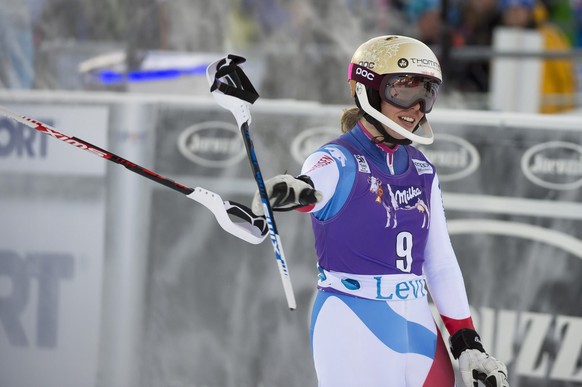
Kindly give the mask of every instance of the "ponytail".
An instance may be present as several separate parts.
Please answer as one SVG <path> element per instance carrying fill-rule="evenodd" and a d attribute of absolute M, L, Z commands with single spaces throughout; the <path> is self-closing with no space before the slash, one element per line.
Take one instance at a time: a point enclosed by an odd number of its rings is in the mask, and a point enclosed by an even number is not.
<path fill-rule="evenodd" d="M 340 126 L 342 133 L 346 133 L 350 131 L 364 115 L 364 112 L 360 108 L 356 107 L 344 109 L 340 118 Z"/>

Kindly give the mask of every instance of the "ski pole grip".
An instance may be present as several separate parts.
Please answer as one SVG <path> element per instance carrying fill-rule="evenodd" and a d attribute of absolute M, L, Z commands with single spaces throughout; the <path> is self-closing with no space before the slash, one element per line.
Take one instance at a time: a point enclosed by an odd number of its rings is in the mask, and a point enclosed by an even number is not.
<path fill-rule="evenodd" d="M 225 58 L 221 59 L 217 64 L 216 68 L 217 70 L 212 84 L 210 88 L 210 92 L 218 90 L 225 94 L 247 102 L 253 104 L 259 97 L 258 93 L 247 76 L 239 65 L 245 62 L 245 58 L 231 54 L 230 54 Z"/>

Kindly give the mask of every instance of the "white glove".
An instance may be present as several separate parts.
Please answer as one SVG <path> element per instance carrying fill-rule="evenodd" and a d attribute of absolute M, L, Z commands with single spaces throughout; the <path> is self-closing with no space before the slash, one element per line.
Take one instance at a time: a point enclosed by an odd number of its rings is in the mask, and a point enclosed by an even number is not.
<path fill-rule="evenodd" d="M 459 367 L 462 379 L 465 387 L 477 387 L 479 380 L 487 387 L 509 387 L 507 379 L 508 373 L 506 367 L 503 363 L 488 355 L 483 348 L 480 338 L 476 331 L 472 329 L 465 328 L 459 330 L 449 338 L 451 352 L 454 358 L 459 360 Z"/>
<path fill-rule="evenodd" d="M 478 387 L 478 380 L 482 381 L 486 387 L 509 387 L 507 379 L 507 370 L 505 365 L 501 362 L 485 353 L 475 349 L 466 349 L 461 354 L 459 358 L 459 368 L 462 379 L 466 387 Z"/>
<path fill-rule="evenodd" d="M 286 174 L 278 175 L 265 181 L 265 186 L 271 207 L 275 211 L 287 211 L 302 207 L 316 203 L 322 199 L 322 194 L 318 191 L 314 189 L 313 183 L 309 177 L 304 175 L 295 177 Z M 264 215 L 264 210 L 259 191 L 257 190 L 252 201 L 252 210 L 255 215 Z"/>

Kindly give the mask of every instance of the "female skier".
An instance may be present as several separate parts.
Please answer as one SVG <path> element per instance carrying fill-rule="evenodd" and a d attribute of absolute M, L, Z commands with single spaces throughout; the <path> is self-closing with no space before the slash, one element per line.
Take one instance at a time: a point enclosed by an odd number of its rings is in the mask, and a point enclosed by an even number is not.
<path fill-rule="evenodd" d="M 318 292 L 312 309 L 311 338 L 314 363 L 320 387 L 364 386 L 419 387 L 454 387 L 455 379 L 447 348 L 432 316 L 427 297 L 428 289 L 450 335 L 450 347 L 453 357 L 458 360 L 464 386 L 475 387 L 478 380 L 491 387 L 508 387 L 506 366 L 486 353 L 474 328 L 462 275 L 448 234 L 436 167 L 412 143 L 430 144 L 434 137 L 426 117 L 435 102 L 442 79 L 439 62 L 429 47 L 417 40 L 402 36 L 380 36 L 367 41 L 356 50 L 349 65 L 348 80 L 356 106 L 344 112 L 341 118 L 342 135 L 317 150 L 305 160 L 300 176 L 278 175 L 266 181 L 272 209 L 281 211 L 296 209 L 311 214 L 319 271 Z M 253 212 L 263 214 L 258 192 L 253 199 Z M 415 132 L 422 128 L 423 136 Z"/>

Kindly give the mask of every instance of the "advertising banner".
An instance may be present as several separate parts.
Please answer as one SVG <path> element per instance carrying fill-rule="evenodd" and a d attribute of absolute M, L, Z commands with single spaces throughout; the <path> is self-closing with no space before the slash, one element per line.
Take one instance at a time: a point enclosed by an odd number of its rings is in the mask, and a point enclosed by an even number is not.
<path fill-rule="evenodd" d="M 49 387 L 88 387 L 95 386 L 97 376 L 101 314 L 101 297 L 105 248 L 105 169 L 102 160 L 7 119 L 0 118 L 0 269 L 0 385 L 14 387 L 44 386 Z M 10 105 L 13 110 L 35 117 L 106 147 L 108 111 L 107 107 L 69 107 L 53 105 L 31 106 L 33 105 Z"/>
<path fill-rule="evenodd" d="M 438 168 L 451 238 L 463 272 L 474 318 L 487 350 L 509 365 L 511 386 L 546 387 L 572 387 L 582 382 L 580 355 L 582 348 L 582 309 L 576 297 L 581 293 L 582 259 L 582 154 L 580 148 L 582 133 L 574 119 L 554 117 L 552 121 L 529 115 L 522 120 L 502 121 L 496 113 L 435 112 L 432 124 L 437 134 L 435 144 L 421 148 Z M 155 386 L 171 379 L 176 386 L 316 386 L 311 356 L 308 321 L 317 278 L 316 262 L 309 216 L 295 212 L 275 214 L 297 300 L 298 310 L 288 311 L 270 243 L 251 246 L 222 231 L 208 211 L 161 188 L 153 191 L 149 252 L 149 291 L 144 342 L 142 385 Z M 217 108 L 189 109 L 164 106 L 159 111 L 157 128 L 164 128 L 156 147 L 156 167 L 160 172 L 218 192 L 223 198 L 249 205 L 256 189 L 235 122 L 230 114 Z M 258 105 L 254 106 L 251 131 L 264 178 L 283 173 L 298 174 L 304 158 L 319 145 L 340 134 L 338 118 L 342 110 L 306 104 Z"/>
<path fill-rule="evenodd" d="M 475 120 L 471 123 L 455 124 L 434 119 L 438 135 L 433 145 L 421 148 L 439 167 L 450 234 L 464 275 L 470 302 L 474 309 L 474 318 L 487 349 L 509 365 L 513 386 L 573 386 L 582 382 L 582 372 L 579 361 L 582 348 L 582 309 L 576 295 L 582 291 L 580 281 L 576 280 L 582 273 L 582 152 L 582 133 L 575 117 L 561 118 L 523 115 L 520 120 L 491 122 Z"/>
<path fill-rule="evenodd" d="M 95 158 L 88 157 L 73 146 L 56 140 L 50 136 L 40 132 L 5 117 L 0 117 L 0 172 L 21 173 L 30 173 L 50 175 L 66 175 L 103 176 L 105 172 L 105 163 Z M 64 134 L 77 137 L 106 149 L 108 140 L 106 131 L 108 116 L 104 108 L 78 106 L 74 107 L 58 105 L 26 104 L 4 104 L 10 110 L 36 119 L 56 128 Z"/>
<path fill-rule="evenodd" d="M 274 213 L 298 305 L 295 311 L 288 310 L 271 242 L 252 245 L 225 232 L 208 209 L 176 192 L 51 138 L 45 141 L 0 120 L 0 309 L 0 386 L 41 386 L 174 387 L 292 387 L 317 386 L 311 355 L 308 323 L 317 280 L 316 258 L 309 214 L 293 212 Z M 436 110 L 429 117 L 436 135 L 434 145 L 418 146 L 438 168 L 450 236 L 464 276 L 475 323 L 487 351 L 508 365 L 511 387 L 573 387 L 582 384 L 582 309 L 577 296 L 582 292 L 582 128 L 579 117 Z M 35 117 L 188 186 L 207 188 L 223 197 L 249 206 L 256 189 L 240 132 L 231 114 L 209 101 L 134 101 L 114 108 L 84 105 L 19 104 L 8 107 Z M 298 174 L 306 155 L 339 134 L 340 107 L 300 102 L 259 100 L 252 108 L 251 136 L 264 179 L 281 173 Z"/>
<path fill-rule="evenodd" d="M 0 337 L 0 385 L 17 387 L 38 386 L 56 387 L 94 386 L 97 374 L 103 252 L 103 234 L 104 212 L 99 203 L 83 202 L 71 203 L 42 200 L 9 200 L 1 199 L 0 210 L 3 215 L 2 235 L 0 245 L 0 276 L 2 288 L 0 295 L 0 323 L 2 330 Z"/>

